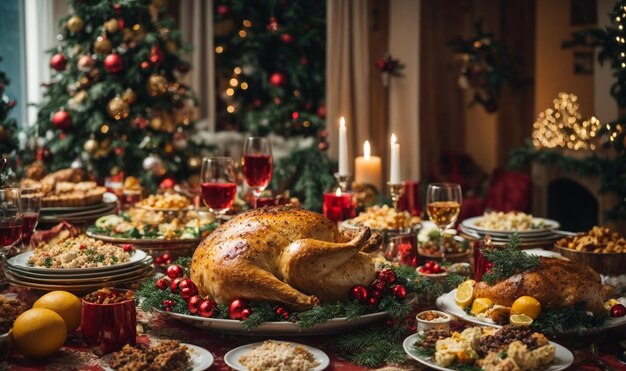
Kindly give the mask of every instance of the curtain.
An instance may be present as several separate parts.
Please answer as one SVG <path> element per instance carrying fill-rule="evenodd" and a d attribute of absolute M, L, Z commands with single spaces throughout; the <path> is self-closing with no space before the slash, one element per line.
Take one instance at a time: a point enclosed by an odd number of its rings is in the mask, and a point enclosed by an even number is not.
<path fill-rule="evenodd" d="M 337 159 L 338 153 L 337 142 L 339 117 L 344 116 L 347 122 L 348 136 L 348 159 L 360 154 L 363 142 L 370 138 L 369 99 L 369 75 L 370 61 L 368 51 L 368 9 L 366 1 L 354 0 L 327 0 L 327 30 L 326 87 L 327 125 L 329 132 L 330 156 Z M 350 160 L 350 169 L 353 174 L 353 164 Z"/>

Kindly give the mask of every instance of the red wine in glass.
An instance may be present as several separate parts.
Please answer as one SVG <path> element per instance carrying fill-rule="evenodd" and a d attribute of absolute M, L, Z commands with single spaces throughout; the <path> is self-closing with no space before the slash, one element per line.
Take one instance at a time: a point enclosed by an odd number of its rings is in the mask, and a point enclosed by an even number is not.
<path fill-rule="evenodd" d="M 271 155 L 261 154 L 250 154 L 244 156 L 243 167 L 243 173 L 247 183 L 251 187 L 260 188 L 264 188 L 268 186 L 272 175 L 272 159 Z"/>
<path fill-rule="evenodd" d="M 0 248 L 9 248 L 16 244 L 19 240 L 22 234 L 22 224 L 13 222 L 0 222 Z"/>
<path fill-rule="evenodd" d="M 29 212 L 25 212 L 23 215 L 23 223 L 22 236 L 22 240 L 25 245 L 30 245 L 30 241 L 33 233 L 38 223 L 39 215 L 38 213 Z"/>
<path fill-rule="evenodd" d="M 212 210 L 226 210 L 230 209 L 235 199 L 237 189 L 237 185 L 234 183 L 211 183 L 207 182 L 201 184 L 202 192 L 205 201 Z"/>

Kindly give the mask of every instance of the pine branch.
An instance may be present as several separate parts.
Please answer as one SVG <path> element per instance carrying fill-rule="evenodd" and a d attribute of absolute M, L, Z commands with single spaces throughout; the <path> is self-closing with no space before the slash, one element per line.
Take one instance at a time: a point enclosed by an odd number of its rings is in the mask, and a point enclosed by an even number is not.
<path fill-rule="evenodd" d="M 599 328 L 609 317 L 605 312 L 590 315 L 585 308 L 585 302 L 572 307 L 561 307 L 544 311 L 532 322 L 531 327 L 537 332 L 549 334 L 567 334 L 579 336 L 585 332 Z"/>
<path fill-rule="evenodd" d="M 315 325 L 326 322 L 333 318 L 340 317 L 343 311 L 343 304 L 341 303 L 329 304 L 331 303 L 324 303 L 309 310 L 304 312 L 298 313 L 297 317 L 298 321 L 297 323 L 299 327 L 304 328 L 309 328 Z"/>
<path fill-rule="evenodd" d="M 263 323 L 272 321 L 279 320 L 279 318 L 276 314 L 273 306 L 266 302 L 255 302 L 251 303 L 251 307 L 252 313 L 247 319 L 243 321 L 243 325 L 244 329 L 249 330 L 257 327 L 263 324 Z"/>
<path fill-rule="evenodd" d="M 483 280 L 490 285 L 510 277 L 516 274 L 532 270 L 540 266 L 540 257 L 528 254 L 517 248 L 520 242 L 519 235 L 515 233 L 510 236 L 509 243 L 504 249 L 492 248 L 484 249 L 483 252 L 485 259 L 493 263 L 492 269 L 483 276 Z"/>
<path fill-rule="evenodd" d="M 406 354 L 403 349 L 401 343 L 405 333 L 383 325 L 379 325 L 367 330 L 359 331 L 341 336 L 337 341 L 337 345 L 340 352 L 343 357 L 354 363 L 368 367 L 376 367 L 385 364 L 401 364 L 407 361 Z"/>

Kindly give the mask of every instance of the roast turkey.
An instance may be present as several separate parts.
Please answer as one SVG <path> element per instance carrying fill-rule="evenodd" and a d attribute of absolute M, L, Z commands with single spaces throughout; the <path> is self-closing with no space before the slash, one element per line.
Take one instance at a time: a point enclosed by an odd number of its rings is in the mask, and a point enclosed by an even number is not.
<path fill-rule="evenodd" d="M 300 209 L 273 207 L 249 211 L 236 216 L 219 227 L 205 239 L 195 251 L 191 265 L 191 278 L 197 285 L 201 294 L 211 296 L 217 303 L 226 304 L 237 298 L 281 303 L 297 311 L 310 309 L 321 301 L 331 302 L 346 299 L 351 287 L 358 284 L 369 285 L 375 278 L 375 264 L 372 258 L 363 251 L 381 243 L 380 235 L 372 236 L 368 227 L 353 231 L 340 231 L 335 224 L 320 214 Z"/>
<path fill-rule="evenodd" d="M 519 296 L 531 296 L 538 300 L 544 309 L 573 306 L 580 303 L 586 303 L 586 309 L 595 313 L 605 311 L 603 307 L 607 290 L 602 284 L 600 276 L 589 266 L 576 262 L 559 259 L 542 257 L 538 268 L 533 270 L 514 275 L 491 286 L 484 282 L 476 282 L 474 290 L 475 297 L 489 298 L 496 304 L 510 307 Z"/>

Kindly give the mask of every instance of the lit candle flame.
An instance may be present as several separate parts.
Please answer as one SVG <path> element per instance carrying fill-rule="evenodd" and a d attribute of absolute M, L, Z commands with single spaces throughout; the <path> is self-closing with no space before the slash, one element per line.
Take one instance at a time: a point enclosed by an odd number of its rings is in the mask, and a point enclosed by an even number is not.
<path fill-rule="evenodd" d="M 335 194 L 337 195 L 335 196 L 341 196 L 342 192 L 341 193 L 341 189 L 339 186 L 336 190 Z"/>
<path fill-rule="evenodd" d="M 341 115 L 339 125 L 340 127 L 344 127 L 346 126 L 345 122 L 345 118 L 342 116 Z"/>
<path fill-rule="evenodd" d="M 391 138 L 391 144 L 395 144 L 397 143 L 397 139 L 394 133 L 392 133 Z"/>
<path fill-rule="evenodd" d="M 371 159 L 370 158 L 371 153 L 371 149 L 369 141 L 366 140 L 364 143 L 363 150 L 364 148 L 364 158 L 367 160 Z"/>

